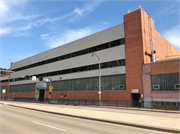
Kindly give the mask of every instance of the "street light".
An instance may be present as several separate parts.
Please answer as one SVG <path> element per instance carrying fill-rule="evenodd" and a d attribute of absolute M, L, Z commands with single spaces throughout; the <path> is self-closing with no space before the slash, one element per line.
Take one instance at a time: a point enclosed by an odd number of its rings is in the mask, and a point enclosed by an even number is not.
<path fill-rule="evenodd" d="M 92 58 L 94 55 L 98 58 L 99 64 L 99 92 L 98 90 L 99 96 L 99 106 L 101 106 L 101 70 L 100 61 L 100 57 L 98 57 L 96 53 L 93 52 L 92 54 Z"/>

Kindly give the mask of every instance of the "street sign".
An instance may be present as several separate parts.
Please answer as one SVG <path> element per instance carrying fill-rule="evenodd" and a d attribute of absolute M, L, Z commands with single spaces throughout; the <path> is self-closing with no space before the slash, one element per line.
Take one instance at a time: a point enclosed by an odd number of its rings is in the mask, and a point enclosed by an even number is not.
<path fill-rule="evenodd" d="M 3 94 L 6 93 L 6 89 L 2 89 L 2 92 Z"/>
<path fill-rule="evenodd" d="M 32 81 L 36 81 L 36 76 L 32 76 Z"/>
<path fill-rule="evenodd" d="M 46 82 L 50 82 L 50 78 L 46 78 Z"/>
<path fill-rule="evenodd" d="M 139 89 L 131 89 L 131 93 L 139 93 Z"/>
<path fill-rule="evenodd" d="M 49 89 L 52 90 L 53 88 L 53 86 L 50 86 Z"/>
<path fill-rule="evenodd" d="M 101 94 L 101 90 L 98 90 L 98 94 Z"/>

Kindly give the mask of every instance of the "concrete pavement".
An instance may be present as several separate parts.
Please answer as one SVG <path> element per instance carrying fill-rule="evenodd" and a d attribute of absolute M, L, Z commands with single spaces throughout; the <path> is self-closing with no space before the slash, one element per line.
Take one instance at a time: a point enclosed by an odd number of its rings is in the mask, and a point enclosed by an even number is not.
<path fill-rule="evenodd" d="M 167 113 L 161 112 L 141 111 L 134 110 L 114 109 L 103 108 L 93 107 L 88 107 L 84 106 L 84 107 L 77 106 L 59 105 L 47 104 L 33 103 L 21 102 L 5 101 L 1 101 L 0 103 L 4 103 L 5 105 L 9 105 L 19 107 L 35 110 L 46 112 L 63 115 L 81 118 L 106 122 L 125 125 L 131 126 L 135 126 L 137 127 L 150 129 L 169 132 L 179 133 L 180 131 L 180 114 L 178 113 Z"/>
<path fill-rule="evenodd" d="M 103 134 L 155 134 L 168 134 L 168 132 L 162 132 L 158 131 L 139 128 L 120 125 L 109 123 L 102 122 L 83 119 L 73 118 L 71 117 L 54 114 L 50 114 L 48 113 L 25 109 L 24 109 L 5 105 L 0 108 L 0 133 L 3 134 L 60 134 L 58 133 L 65 134 Z"/>

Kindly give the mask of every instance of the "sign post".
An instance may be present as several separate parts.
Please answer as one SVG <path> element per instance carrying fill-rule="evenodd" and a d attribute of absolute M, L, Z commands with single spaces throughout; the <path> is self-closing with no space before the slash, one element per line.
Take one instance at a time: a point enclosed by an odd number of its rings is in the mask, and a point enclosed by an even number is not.
<path fill-rule="evenodd" d="M 50 85 L 49 90 L 50 88 L 49 93 L 49 104 L 50 102 L 51 97 L 50 97 L 52 92 L 53 86 L 51 84 L 51 77 L 50 79 Z"/>
<path fill-rule="evenodd" d="M 3 97 L 3 102 L 4 100 L 4 94 L 6 93 L 6 89 L 2 89 Z"/>

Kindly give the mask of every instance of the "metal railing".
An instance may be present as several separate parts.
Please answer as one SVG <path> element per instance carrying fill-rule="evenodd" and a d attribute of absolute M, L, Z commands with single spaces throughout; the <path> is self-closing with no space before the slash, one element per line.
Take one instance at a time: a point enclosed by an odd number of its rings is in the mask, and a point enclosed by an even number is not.
<path fill-rule="evenodd" d="M 179 106 L 180 102 L 168 102 L 150 101 L 141 101 L 143 102 L 136 101 L 132 101 L 114 100 L 101 100 L 101 107 L 115 107 L 119 108 L 122 107 L 128 108 L 147 109 L 152 109 L 150 110 L 157 109 L 162 109 L 167 111 L 168 110 L 179 110 L 180 107 Z M 49 98 L 45 98 L 45 101 L 40 101 L 36 98 L 27 98 L 23 97 L 19 98 L 20 97 L 15 97 L 10 99 L 2 98 L 1 97 L 2 102 L 3 100 L 10 101 L 16 101 L 27 102 L 44 103 L 48 103 L 69 105 L 73 105 L 78 106 L 76 105 L 91 106 L 99 106 L 99 100 L 95 100 L 81 99 L 58 99 L 56 102 L 56 100 L 52 98 L 49 101 Z"/>
<path fill-rule="evenodd" d="M 132 8 L 129 9 L 128 12 L 129 13 L 139 9 L 142 9 L 144 12 L 144 9 L 139 5 L 137 6 L 136 6 Z"/>

